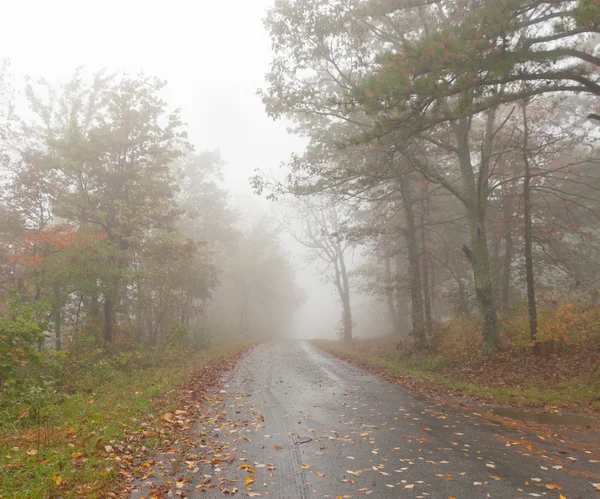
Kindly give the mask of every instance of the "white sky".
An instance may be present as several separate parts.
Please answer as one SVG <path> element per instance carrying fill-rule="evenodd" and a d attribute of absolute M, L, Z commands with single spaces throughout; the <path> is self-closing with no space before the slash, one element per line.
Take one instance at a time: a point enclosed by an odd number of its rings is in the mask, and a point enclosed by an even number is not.
<path fill-rule="evenodd" d="M 169 1 L 111 0 L 92 2 L 85 0 L 5 0 L 0 18 L 0 57 L 7 57 L 11 62 L 12 70 L 17 76 L 26 74 L 36 78 L 43 76 L 51 81 L 66 80 L 79 65 L 92 72 L 105 68 L 109 71 L 143 72 L 169 81 L 167 100 L 171 106 L 181 108 L 183 118 L 188 124 L 190 139 L 198 150 L 219 149 L 228 166 L 225 170 L 227 186 L 237 204 L 251 203 L 250 211 L 267 202 L 252 200 L 248 180 L 256 168 L 273 171 L 294 152 L 302 149 L 303 141 L 287 134 L 284 122 L 275 123 L 267 117 L 256 91 L 262 86 L 271 56 L 270 41 L 262 23 L 267 8 L 272 4 L 272 0 L 175 0 Z M 339 315 L 339 307 L 332 295 L 333 287 L 324 285 L 309 271 L 298 272 L 298 279 L 309 297 L 296 328 L 297 332 L 305 336 L 333 334 Z M 299 249 L 291 246 L 296 266 L 305 267 Z"/>

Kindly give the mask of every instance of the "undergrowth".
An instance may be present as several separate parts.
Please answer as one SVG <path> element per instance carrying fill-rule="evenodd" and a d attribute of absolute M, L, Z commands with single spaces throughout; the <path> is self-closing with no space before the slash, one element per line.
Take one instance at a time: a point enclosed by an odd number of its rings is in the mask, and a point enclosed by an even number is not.
<path fill-rule="evenodd" d="M 590 412 L 600 412 L 600 306 L 584 303 L 569 303 L 564 305 L 541 307 L 539 314 L 538 351 L 534 352 L 529 336 L 526 306 L 521 304 L 499 317 L 503 342 L 494 356 L 482 357 L 480 353 L 481 335 L 478 319 L 472 318 L 457 318 L 432 328 L 429 335 L 429 347 L 427 351 L 414 351 L 406 340 L 395 337 L 355 341 L 349 343 L 317 341 L 317 345 L 333 354 L 389 377 L 414 385 L 482 398 L 489 401 L 514 405 L 553 408 Z"/>
<path fill-rule="evenodd" d="M 118 452 L 116 445 L 130 433 L 143 431 L 146 421 L 155 417 L 154 412 L 172 410 L 177 401 L 177 388 L 190 379 L 195 369 L 214 358 L 240 347 L 240 342 L 220 343 L 204 350 L 185 350 L 179 347 L 153 349 L 134 352 L 110 352 L 100 349 L 47 355 L 30 378 L 7 382 L 0 390 L 0 473 L 0 497 L 4 498 L 99 497 L 120 471 L 118 466 L 108 465 L 105 456 L 108 451 Z M 155 443 L 149 434 L 145 446 L 150 447 Z"/>

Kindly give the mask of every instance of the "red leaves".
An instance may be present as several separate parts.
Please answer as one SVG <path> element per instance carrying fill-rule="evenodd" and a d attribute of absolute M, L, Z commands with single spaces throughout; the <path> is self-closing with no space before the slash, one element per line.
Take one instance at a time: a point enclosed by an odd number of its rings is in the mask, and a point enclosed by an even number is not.
<path fill-rule="evenodd" d="M 35 268 L 40 266 L 48 256 L 62 251 L 71 250 L 82 250 L 86 251 L 92 249 L 98 241 L 102 241 L 106 239 L 106 235 L 101 233 L 77 232 L 73 226 L 69 225 L 60 225 L 35 233 L 27 235 L 24 241 L 20 252 L 11 256 L 11 261 Z"/>

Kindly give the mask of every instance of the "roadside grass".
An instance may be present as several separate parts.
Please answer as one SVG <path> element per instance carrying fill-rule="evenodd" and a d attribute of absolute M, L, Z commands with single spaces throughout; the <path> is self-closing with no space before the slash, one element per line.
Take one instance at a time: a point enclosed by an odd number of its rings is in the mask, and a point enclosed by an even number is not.
<path fill-rule="evenodd" d="M 126 466 L 119 466 L 118 454 L 124 441 L 133 443 L 136 438 L 141 439 L 145 448 L 150 450 L 161 438 L 160 432 L 149 431 L 157 415 L 176 410 L 179 388 L 189 381 L 198 368 L 210 361 L 245 346 L 237 342 L 219 344 L 205 350 L 191 352 L 180 349 L 156 351 L 145 354 L 148 362 L 134 368 L 103 368 L 99 379 L 90 378 L 95 388 L 86 388 L 54 398 L 43 410 L 43 417 L 32 423 L 30 416 L 22 409 L 15 415 L 15 408 L 7 407 L 0 416 L 0 498 L 50 498 L 99 497 L 106 493 L 111 483 L 119 473 L 125 473 Z"/>
<path fill-rule="evenodd" d="M 600 377 L 591 369 L 589 374 L 577 369 L 573 376 L 563 376 L 550 380 L 540 371 L 537 378 L 534 365 L 526 379 L 510 372 L 512 364 L 503 363 L 504 356 L 492 361 L 487 366 L 488 376 L 476 376 L 482 369 L 482 359 L 467 359 L 459 363 L 451 361 L 443 356 L 425 353 L 419 354 L 408 354 L 396 351 L 392 340 L 375 341 L 375 346 L 369 346 L 367 341 L 353 341 L 350 345 L 337 341 L 315 340 L 315 346 L 333 355 L 379 375 L 411 387 L 484 400 L 492 403 L 522 407 L 549 408 L 600 414 Z M 530 363 L 531 356 L 520 356 L 518 352 L 512 352 L 514 362 L 520 361 L 524 364 Z M 549 364 L 548 369 L 552 369 L 555 357 L 545 359 Z"/>

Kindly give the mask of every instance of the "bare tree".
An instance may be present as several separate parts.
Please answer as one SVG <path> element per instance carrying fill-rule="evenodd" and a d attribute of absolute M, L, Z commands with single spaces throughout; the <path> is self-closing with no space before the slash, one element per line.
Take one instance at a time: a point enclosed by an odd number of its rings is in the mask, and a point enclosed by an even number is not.
<path fill-rule="evenodd" d="M 320 274 L 335 285 L 342 307 L 342 328 L 344 341 L 351 341 L 353 329 L 350 293 L 350 283 L 349 274 L 346 262 L 346 256 L 352 246 L 343 233 L 343 217 L 339 207 L 327 198 L 298 198 L 293 204 L 293 212 L 284 218 L 283 224 L 295 240 L 309 250 L 310 264 L 317 264 Z"/>

